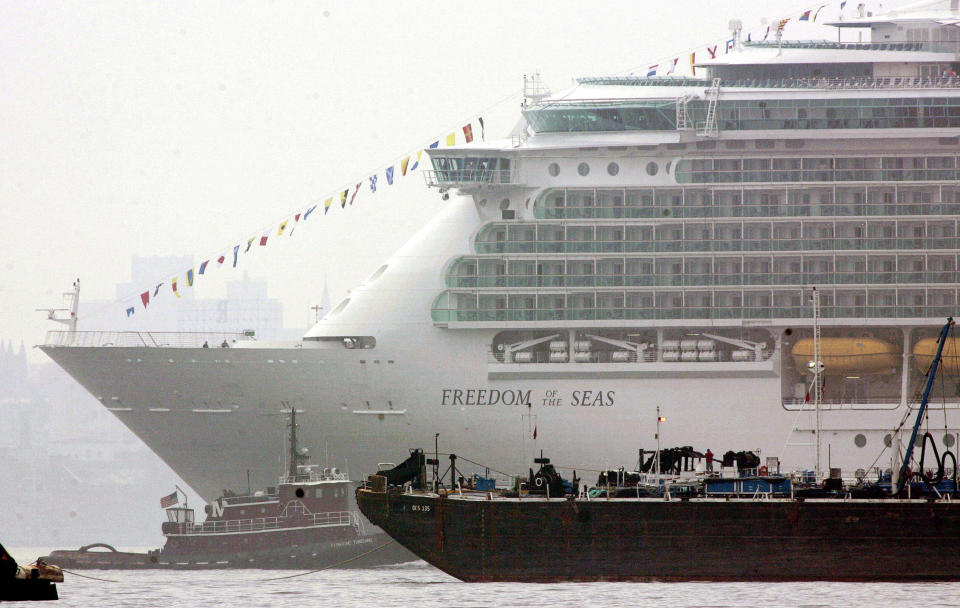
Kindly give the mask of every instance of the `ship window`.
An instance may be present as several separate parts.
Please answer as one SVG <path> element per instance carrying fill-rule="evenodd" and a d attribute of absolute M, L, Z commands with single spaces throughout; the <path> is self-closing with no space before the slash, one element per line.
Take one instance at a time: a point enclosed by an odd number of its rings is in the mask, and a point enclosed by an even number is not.
<path fill-rule="evenodd" d="M 943 444 L 949 448 L 953 446 L 955 442 L 955 438 L 953 434 L 948 433 L 943 436 Z"/>
<path fill-rule="evenodd" d="M 652 176 L 656 175 L 658 171 L 658 167 L 657 163 L 653 162 L 649 162 L 646 166 L 646 171 L 648 175 Z"/>
<path fill-rule="evenodd" d="M 551 163 L 548 167 L 548 172 L 550 175 L 555 177 L 559 175 L 560 169 L 558 163 Z"/>
<path fill-rule="evenodd" d="M 607 169 L 609 175 L 614 176 L 618 175 L 619 171 L 619 166 L 616 162 L 612 162 L 608 164 Z"/>
<path fill-rule="evenodd" d="M 892 446 L 892 437 L 889 433 L 885 435 L 883 439 L 884 445 L 888 448 Z"/>
<path fill-rule="evenodd" d="M 380 277 L 387 269 L 388 265 L 383 265 L 375 271 L 369 278 L 368 281 L 373 281 Z"/>
<path fill-rule="evenodd" d="M 579 175 L 583 176 L 587 176 L 590 171 L 589 165 L 585 162 L 580 162 L 577 169 Z"/>
<path fill-rule="evenodd" d="M 855 436 L 854 441 L 855 445 L 859 448 L 865 447 L 866 443 L 866 438 L 864 434 L 859 433 Z"/>

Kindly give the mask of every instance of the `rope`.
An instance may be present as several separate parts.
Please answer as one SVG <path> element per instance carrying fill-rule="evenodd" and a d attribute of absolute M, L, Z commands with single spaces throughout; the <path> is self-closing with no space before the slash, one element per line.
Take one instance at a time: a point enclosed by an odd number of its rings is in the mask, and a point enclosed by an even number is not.
<path fill-rule="evenodd" d="M 382 549 L 395 542 L 391 540 L 368 551 L 350 558 L 318 569 L 292 575 L 263 579 L 259 582 L 264 582 L 281 580 L 294 578 L 319 572 L 324 570 L 338 567 L 365 557 Z M 70 575 L 97 581 L 113 583 L 119 583 L 120 581 L 111 579 L 99 578 L 81 574 L 62 568 L 62 572 L 70 574 Z"/>
<path fill-rule="evenodd" d="M 67 573 L 73 576 L 104 582 L 116 583 L 121 582 L 116 580 L 110 579 L 99 578 L 81 574 L 68 570 L 64 568 L 61 568 L 62 572 Z"/>
<path fill-rule="evenodd" d="M 263 579 L 258 582 L 265 582 L 289 579 L 316 573 L 324 570 L 334 568 L 358 560 L 384 548 L 385 547 L 395 542 L 390 540 L 366 552 L 334 564 L 328 565 L 324 567 L 306 572 L 290 575 Z"/>

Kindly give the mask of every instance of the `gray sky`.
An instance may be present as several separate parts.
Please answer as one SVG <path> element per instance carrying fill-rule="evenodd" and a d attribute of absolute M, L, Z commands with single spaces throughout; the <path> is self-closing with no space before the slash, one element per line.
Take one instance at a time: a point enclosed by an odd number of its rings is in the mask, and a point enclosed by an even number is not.
<path fill-rule="evenodd" d="M 32 309 L 56 305 L 75 277 L 83 279 L 82 299 L 113 299 L 115 284 L 129 280 L 130 255 L 195 255 L 199 262 L 347 185 L 365 180 L 355 206 L 314 217 L 291 238 L 242 260 L 252 277 L 268 278 L 271 295 L 284 300 L 287 326 L 307 325 L 308 307 L 319 301 L 326 276 L 334 302 L 373 270 L 443 204 L 417 174 L 395 189 L 370 196 L 365 177 L 487 108 L 488 134 L 505 135 L 517 120 L 519 97 L 495 105 L 522 87 L 522 75 L 539 69 L 552 89 L 567 87 L 573 77 L 621 73 L 725 36 L 728 19 L 739 16 L 747 28 L 820 5 L 790 0 L 585 3 L 572 1 L 448 2 L 2 2 L 0 9 L 0 225 L 5 228 L 0 251 L 0 339 L 42 343 L 45 330 L 57 328 Z M 196 285 L 200 297 L 222 297 L 224 280 L 239 278 L 240 269 L 218 273 Z M 81 320 L 81 329 L 123 329 L 123 320 L 117 318 Z M 155 305 L 177 306 L 170 297 Z M 46 360 L 36 350 L 31 360 Z"/>

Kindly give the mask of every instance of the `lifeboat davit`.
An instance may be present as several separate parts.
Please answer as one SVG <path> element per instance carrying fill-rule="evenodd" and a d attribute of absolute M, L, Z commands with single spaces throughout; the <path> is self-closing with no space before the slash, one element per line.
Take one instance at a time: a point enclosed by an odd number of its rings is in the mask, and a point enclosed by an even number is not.
<path fill-rule="evenodd" d="M 854 337 L 844 338 L 826 337 L 820 339 L 821 360 L 824 365 L 824 374 L 828 376 L 834 375 L 891 373 L 900 367 L 900 355 L 896 346 L 890 343 L 869 337 L 858 338 Z M 798 341 L 793 347 L 791 353 L 798 371 L 807 372 L 809 362 L 813 361 L 814 345 L 812 337 Z"/>
<path fill-rule="evenodd" d="M 945 342 L 940 365 L 940 371 L 950 374 L 957 374 L 960 370 L 960 338 L 948 337 Z M 938 347 L 938 338 L 926 338 L 918 341 L 913 348 L 914 361 L 919 371 L 924 372 L 930 367 Z"/>

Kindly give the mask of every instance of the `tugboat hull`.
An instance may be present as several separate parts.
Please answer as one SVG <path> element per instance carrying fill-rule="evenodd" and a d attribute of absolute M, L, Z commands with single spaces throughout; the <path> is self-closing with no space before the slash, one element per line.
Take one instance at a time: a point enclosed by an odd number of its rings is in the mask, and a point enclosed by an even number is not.
<path fill-rule="evenodd" d="M 400 543 L 427 562 L 464 581 L 570 582 L 576 581 L 960 581 L 960 555 L 954 550 L 960 537 L 960 503 L 919 500 L 757 499 L 591 499 L 504 498 L 500 497 L 386 493 L 360 489 L 357 495 L 360 511 Z"/>

